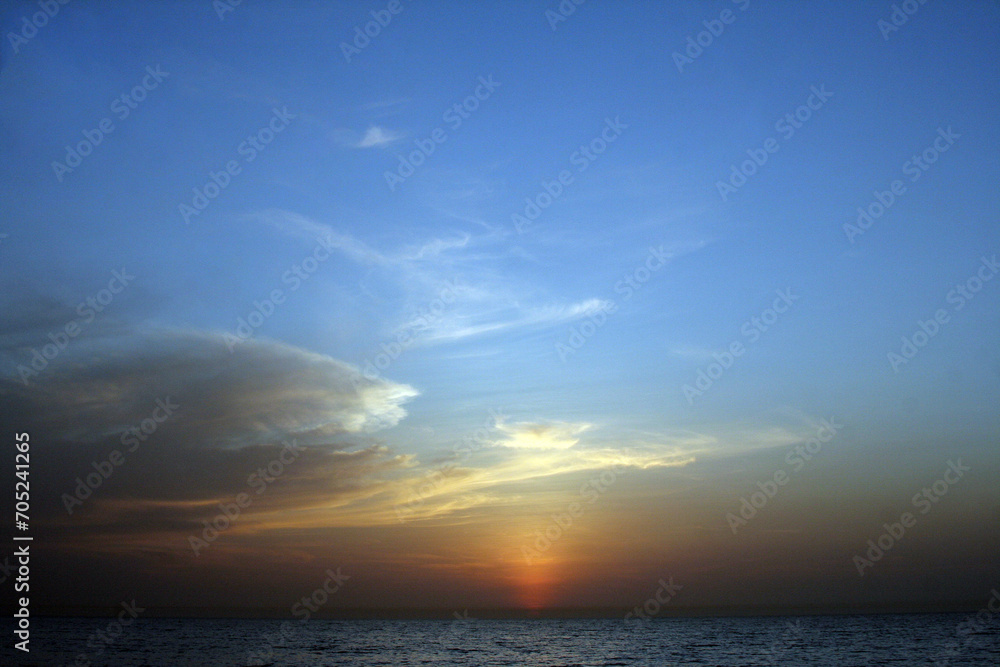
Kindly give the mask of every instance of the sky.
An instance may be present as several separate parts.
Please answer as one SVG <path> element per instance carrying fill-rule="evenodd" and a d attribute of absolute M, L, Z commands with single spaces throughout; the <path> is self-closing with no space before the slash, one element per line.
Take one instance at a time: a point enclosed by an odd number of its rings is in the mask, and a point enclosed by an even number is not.
<path fill-rule="evenodd" d="M 56 611 L 136 601 L 147 608 L 279 609 L 282 613 L 338 575 L 318 614 L 347 610 L 636 608 L 675 584 L 669 610 L 880 609 L 983 605 L 1000 581 L 1000 367 L 999 190 L 1000 6 L 994 2 L 863 3 L 727 2 L 187 2 L 101 3 L 78 0 L 45 12 L 37 2 L 4 3 L 0 74 L 0 418 L 12 467 L 17 433 L 29 440 L 33 603 Z"/>

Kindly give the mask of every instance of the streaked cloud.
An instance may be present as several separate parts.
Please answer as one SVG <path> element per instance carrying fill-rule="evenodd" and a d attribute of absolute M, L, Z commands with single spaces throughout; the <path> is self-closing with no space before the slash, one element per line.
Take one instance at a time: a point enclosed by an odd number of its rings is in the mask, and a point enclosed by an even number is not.
<path fill-rule="evenodd" d="M 568 323 L 597 313 L 607 309 L 610 305 L 609 301 L 593 298 L 579 302 L 563 305 L 515 305 L 490 309 L 484 308 L 477 312 L 471 309 L 457 311 L 439 319 L 426 329 L 424 339 L 428 342 L 448 342 L 516 329 L 531 328 L 540 328 Z"/>
<path fill-rule="evenodd" d="M 501 279 L 499 266 L 506 254 L 492 247 L 501 239 L 492 234 L 475 235 L 465 232 L 403 245 L 389 250 L 377 249 L 352 236 L 339 232 L 331 225 L 294 212 L 278 209 L 267 209 L 247 216 L 284 234 L 312 243 L 322 239 L 351 259 L 369 268 L 362 286 L 372 277 L 371 271 L 377 271 L 379 279 L 396 285 L 408 294 L 408 300 L 399 307 L 396 323 L 384 332 L 387 336 L 404 329 L 414 334 L 420 343 L 444 343 L 520 329 L 535 329 L 563 324 L 593 315 L 612 306 L 608 300 L 593 297 L 573 302 L 543 302 L 533 286 Z M 457 293 L 455 301 L 443 312 L 430 319 L 421 313 L 446 290 Z"/>

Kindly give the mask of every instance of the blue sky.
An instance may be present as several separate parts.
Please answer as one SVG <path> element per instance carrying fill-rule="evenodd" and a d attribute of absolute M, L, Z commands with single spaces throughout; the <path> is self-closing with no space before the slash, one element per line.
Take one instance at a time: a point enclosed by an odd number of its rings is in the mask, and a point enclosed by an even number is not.
<path fill-rule="evenodd" d="M 804 438 L 824 416 L 847 424 L 828 471 L 816 470 L 817 484 L 835 486 L 844 469 L 868 480 L 874 462 L 904 491 L 958 453 L 996 470 L 1000 280 L 989 281 L 960 309 L 947 296 L 999 253 L 998 5 L 987 2 L 928 2 L 885 39 L 877 24 L 891 14 L 891 3 L 584 3 L 554 29 L 546 16 L 558 3 L 401 3 L 402 10 L 348 61 L 342 48 L 384 3 L 243 3 L 220 17 L 207 2 L 69 3 L 28 41 L 4 43 L 0 88 L 1 273 L 11 325 L 3 352 L 5 378 L 20 386 L 19 369 L 66 319 L 59 311 L 99 292 L 123 266 L 137 277 L 38 379 L 91 369 L 174 335 L 185 342 L 225 339 L 276 289 L 284 300 L 240 348 L 262 354 L 297 355 L 361 369 L 404 331 L 411 342 L 375 377 L 381 403 L 366 408 L 380 428 L 346 431 L 409 461 L 399 474 L 423 475 L 452 443 L 502 413 L 489 438 L 507 453 L 529 436 L 584 454 L 547 463 L 568 473 L 590 470 L 606 451 L 632 452 L 636 468 L 672 471 L 683 461 L 729 461 L 690 473 L 704 488 L 749 489 L 772 453 Z M 428 521 L 473 508 L 514 506 L 532 495 L 503 485 L 551 477 L 521 460 L 521 475 L 487 457 L 468 464 L 484 481 L 443 492 Z M 843 229 L 898 178 L 907 188 L 869 229 L 850 240 Z M 888 358 L 941 308 L 949 319 L 912 360 L 894 370 Z M 745 183 L 722 199 L 717 184 L 771 138 L 778 147 Z M 115 128 L 68 174 L 52 167 L 107 117 Z M 746 349 L 703 393 L 689 401 L 684 390 L 736 341 Z M 680 72 L 673 57 L 725 10 L 733 20 Z M 512 219 L 566 170 L 573 178 L 532 223 L 518 231 Z M 185 219 L 183 208 L 232 160 L 240 169 L 204 210 Z M 392 190 L 385 176 L 436 132 L 447 138 Z M 796 298 L 767 330 L 750 337 L 745 327 L 789 290 Z M 955 137 L 915 181 L 903 165 L 934 145 L 940 131 Z M 166 72 L 124 118 L 114 100 L 149 78 L 149 69 Z M 830 93 L 791 134 L 775 124 L 808 103 L 817 88 Z M 6 35 L 38 8 L 33 3 L 9 3 L 0 16 Z M 346 416 L 297 413 L 299 433 L 319 424 L 348 424 Z M 637 501 L 673 487 L 656 477 L 623 494 Z M 322 242 L 322 257 L 306 280 L 287 277 Z M 273 139 L 249 160 L 244 141 L 270 125 Z M 578 151 L 610 128 L 605 151 L 581 162 Z M 572 354 L 559 352 L 586 323 L 600 323 Z M 477 93 L 481 93 L 459 125 L 446 112 Z M 983 487 L 976 511 L 997 507 L 997 496 Z M 649 276 L 627 299 L 621 280 Z"/>

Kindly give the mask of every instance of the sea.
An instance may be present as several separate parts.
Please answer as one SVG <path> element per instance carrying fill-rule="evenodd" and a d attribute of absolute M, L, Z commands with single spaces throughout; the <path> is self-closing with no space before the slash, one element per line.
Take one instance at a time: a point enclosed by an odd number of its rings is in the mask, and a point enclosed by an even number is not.
<path fill-rule="evenodd" d="M 727 618 L 669 618 L 634 621 L 598 619 L 520 620 L 321 620 L 137 619 L 125 628 L 98 618 L 33 618 L 28 654 L 13 649 L 12 633 L 6 633 L 2 665 L 150 667 L 202 667 L 255 665 L 352 667 L 425 665 L 474 667 L 499 666 L 593 667 L 602 666 L 690 666 L 825 665 L 842 667 L 879 665 L 1000 666 L 1000 624 L 996 618 L 979 620 L 967 614 L 910 614 Z"/>

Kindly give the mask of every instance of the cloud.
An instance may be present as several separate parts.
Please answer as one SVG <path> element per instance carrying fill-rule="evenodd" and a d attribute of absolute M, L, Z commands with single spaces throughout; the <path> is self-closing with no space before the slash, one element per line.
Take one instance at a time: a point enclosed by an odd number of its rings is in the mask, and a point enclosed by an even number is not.
<path fill-rule="evenodd" d="M 371 432 L 397 424 L 407 414 L 401 405 L 418 393 L 414 388 L 380 379 L 367 380 L 352 366 L 332 358 L 273 341 L 249 340 L 230 350 L 222 334 L 178 330 L 159 331 L 131 331 L 129 336 L 111 336 L 88 340 L 85 346 L 70 348 L 26 388 L 15 378 L 8 378 L 0 393 L 17 397 L 45 411 L 50 429 L 60 438 L 87 443 L 118 434 L 147 415 L 158 399 L 169 398 L 184 405 L 175 428 L 190 447 L 238 447 L 272 442 L 279 436 L 322 440 L 339 434 Z"/>
<path fill-rule="evenodd" d="M 608 469 L 631 477 L 629 471 L 646 471 L 657 476 L 657 487 L 667 494 L 712 471 L 726 471 L 744 463 L 747 457 L 803 442 L 815 431 L 816 421 L 795 412 L 796 425 L 740 424 L 719 425 L 708 432 L 676 429 L 660 432 L 620 430 L 607 434 L 590 422 L 544 421 L 496 422 L 494 436 L 473 452 L 436 460 L 432 466 L 417 465 L 396 485 L 398 509 L 407 520 L 422 520 L 442 524 L 468 520 L 469 511 L 505 508 L 512 511 L 531 510 L 549 502 L 565 502 L 566 493 L 574 494 L 578 484 Z M 696 468 L 683 475 L 679 471 L 696 464 Z"/>
<path fill-rule="evenodd" d="M 436 460 L 434 466 L 416 466 L 397 484 L 396 509 L 404 519 L 450 522 L 474 509 L 497 508 L 515 508 L 530 509 L 547 500 L 564 498 L 567 488 L 576 489 L 571 480 L 583 479 L 606 470 L 618 471 L 681 468 L 695 462 L 698 453 L 706 451 L 714 439 L 689 433 L 660 437 L 646 433 L 642 439 L 617 437 L 608 443 L 590 435 L 597 428 L 589 422 L 539 421 L 506 423 L 499 418 L 495 424 L 495 437 L 484 443 L 472 454 L 456 451 L 456 457 Z M 537 483 L 543 480 L 553 480 L 543 486 Z"/>
<path fill-rule="evenodd" d="M 390 259 L 348 234 L 339 233 L 330 226 L 301 215 L 279 209 L 266 209 L 247 216 L 247 218 L 258 221 L 288 236 L 295 237 L 313 244 L 323 241 L 326 245 L 337 249 L 356 262 L 366 265 L 386 265 Z"/>
<path fill-rule="evenodd" d="M 389 523 L 369 508 L 374 500 L 392 491 L 392 475 L 405 472 L 411 460 L 378 444 L 341 450 L 342 445 L 332 444 L 303 447 L 298 457 L 275 471 L 275 462 L 283 459 L 281 444 L 225 449 L 187 449 L 164 429 L 164 437 L 151 439 L 138 451 L 127 454 L 124 463 L 69 515 L 63 503 L 79 486 L 79 479 L 93 473 L 93 461 L 106 461 L 108 446 L 71 447 L 59 452 L 33 447 L 33 480 L 53 493 L 41 494 L 33 504 L 33 527 L 47 550 L 69 554 L 74 562 L 86 556 L 124 556 L 135 566 L 138 555 L 149 552 L 177 567 L 216 565 L 228 569 L 237 557 L 261 564 L 271 559 L 284 562 L 313 543 L 329 545 L 333 528 L 348 526 L 369 526 Z M 227 507 L 231 516 L 241 493 L 251 501 L 195 560 L 191 537 L 204 539 L 206 526 L 218 521 Z"/>
<path fill-rule="evenodd" d="M 471 236 L 465 233 L 450 237 L 430 240 L 422 243 L 408 245 L 394 252 L 380 252 L 348 234 L 339 233 L 330 225 L 290 211 L 274 208 L 257 211 L 246 217 L 260 222 L 284 234 L 313 243 L 320 239 L 332 240 L 331 245 L 359 263 L 370 264 L 379 264 L 395 270 L 408 267 L 412 268 L 422 263 L 429 264 L 451 251 L 463 249 L 469 245 Z"/>
<path fill-rule="evenodd" d="M 400 253 L 395 261 L 416 261 L 435 258 L 453 250 L 465 248 L 469 243 L 472 236 L 468 234 L 462 234 L 457 236 L 443 239 L 435 239 L 409 248 Z"/>
<path fill-rule="evenodd" d="M 45 490 L 34 505 L 36 525 L 55 542 L 101 551 L 170 544 L 184 548 L 184 539 L 219 512 L 219 503 L 231 502 L 241 492 L 254 497 L 253 512 L 248 511 L 232 534 L 274 529 L 292 513 L 321 512 L 329 525 L 331 511 L 363 505 L 391 490 L 394 478 L 413 466 L 411 455 L 399 454 L 373 439 L 376 432 L 396 425 L 407 415 L 403 405 L 418 393 L 413 387 L 379 378 L 367 379 L 353 366 L 330 357 L 271 340 L 248 340 L 230 351 L 222 333 L 185 330 L 130 330 L 80 338 L 26 386 L 10 368 L 0 378 L 0 423 L 15 424 L 32 435 L 33 476 Z M 277 461 L 288 458 L 288 451 L 298 451 L 264 495 L 257 495 L 250 478 L 262 479 Z M 82 482 L 102 468 L 112 470 L 78 503 L 65 504 Z M 50 319 L 29 308 L 22 332 L 29 323 L 45 326 Z M 6 339 L 5 355 L 20 343 Z M 115 450 L 124 462 L 107 463 Z"/>
<path fill-rule="evenodd" d="M 359 107 L 362 111 L 369 112 L 385 116 L 398 114 L 412 101 L 411 98 L 392 98 L 394 99 L 382 100 L 364 104 Z"/>
<path fill-rule="evenodd" d="M 498 444 L 505 447 L 531 449 L 566 449 L 578 443 L 580 434 L 591 428 L 591 424 L 583 423 L 577 424 L 562 422 L 546 424 L 521 422 L 512 424 L 498 423 L 495 427 L 505 436 Z"/>
<path fill-rule="evenodd" d="M 405 403 L 417 395 L 415 388 L 383 379 L 365 379 L 355 367 L 325 355 L 266 339 L 249 340 L 230 351 L 222 334 L 203 330 L 109 330 L 78 341 L 27 387 L 12 373 L 0 378 L 0 418 L 32 432 L 40 486 L 53 491 L 40 497 L 35 508 L 40 533 L 56 547 L 94 553 L 129 553 L 152 549 L 161 554 L 185 552 L 189 535 L 196 534 L 240 493 L 250 493 L 254 503 L 228 531 L 213 554 L 255 553 L 280 536 L 311 540 L 335 527 L 398 525 L 397 507 L 408 502 L 437 468 L 419 464 L 413 455 L 397 452 L 376 437 L 405 418 Z M 550 420 L 498 421 L 482 448 L 438 476 L 409 518 L 448 523 L 466 521 L 472 512 L 490 508 L 527 509 L 560 496 L 574 481 L 605 470 L 679 469 L 725 448 L 720 439 L 694 433 L 603 435 L 591 422 Z M 126 459 L 70 516 L 63 502 L 115 449 Z M 177 404 L 174 412 L 134 449 L 125 449 L 126 437 L 153 414 L 159 400 Z M 290 442 L 300 449 L 261 495 L 250 484 L 279 459 Z M 27 319 L 45 328 L 51 319 L 46 310 L 27 309 Z M 759 432 L 761 444 L 788 440 L 789 433 Z M 562 316 L 589 312 L 583 306 L 569 309 Z M 742 435 L 743 446 L 755 438 Z"/>
<path fill-rule="evenodd" d="M 385 146 L 399 139 L 402 135 L 385 129 L 378 126 L 372 126 L 366 132 L 364 136 L 356 145 L 357 148 L 368 148 Z"/>
<path fill-rule="evenodd" d="M 501 308 L 481 309 L 475 312 L 463 312 L 459 311 L 438 319 L 425 332 L 424 339 L 429 342 L 439 342 L 454 341 L 508 330 L 528 328 L 541 328 L 563 324 L 587 317 L 612 308 L 613 304 L 606 300 L 592 298 L 579 302 L 565 305 L 525 306 L 515 303 Z"/>
<path fill-rule="evenodd" d="M 369 287 L 381 280 L 386 292 L 403 292 L 406 296 L 395 322 L 381 334 L 388 339 L 405 330 L 421 343 L 453 342 L 468 338 L 521 329 L 535 329 L 567 323 L 611 309 L 613 303 L 603 299 L 591 298 L 569 303 L 539 303 L 535 285 L 516 285 L 495 268 L 505 255 L 483 250 L 483 244 L 497 240 L 488 234 L 487 240 L 465 233 L 411 243 L 392 250 L 378 250 L 351 236 L 339 233 L 330 225 L 296 213 L 279 209 L 266 209 L 249 216 L 282 233 L 312 243 L 321 238 L 353 260 L 370 268 L 360 286 L 375 298 Z M 427 318 L 426 311 L 443 293 L 455 298 L 443 312 Z M 386 318 L 383 307 L 379 316 Z"/>

